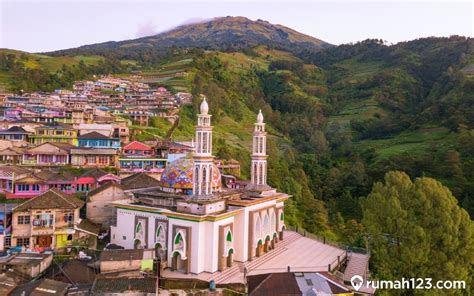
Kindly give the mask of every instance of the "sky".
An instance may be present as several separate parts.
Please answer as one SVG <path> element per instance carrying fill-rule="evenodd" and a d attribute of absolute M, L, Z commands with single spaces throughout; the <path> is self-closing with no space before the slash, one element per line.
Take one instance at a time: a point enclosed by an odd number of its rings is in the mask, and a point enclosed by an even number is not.
<path fill-rule="evenodd" d="M 253 20 L 260 19 L 283 25 L 333 44 L 340 44 L 360 41 L 369 38 L 383 39 L 390 43 L 395 43 L 423 37 L 459 35 L 473 37 L 474 29 L 474 2 L 468 0 L 450 1 L 425 1 L 411 2 L 407 0 L 389 1 L 363 1 L 358 0 L 334 1 L 296 1 L 282 0 L 276 1 L 258 0 L 250 1 L 214 0 L 202 1 L 180 0 L 169 1 L 143 0 L 80 0 L 28 0 L 0 0 L 0 48 L 8 48 L 33 52 L 51 51 L 107 41 L 117 41 L 151 35 L 168 30 L 178 25 L 225 16 L 244 16 Z"/>

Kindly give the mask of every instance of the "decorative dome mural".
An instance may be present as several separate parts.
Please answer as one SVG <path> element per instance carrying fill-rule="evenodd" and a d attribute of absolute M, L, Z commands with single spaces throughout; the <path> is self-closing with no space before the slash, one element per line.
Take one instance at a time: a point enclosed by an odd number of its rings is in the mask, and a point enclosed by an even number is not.
<path fill-rule="evenodd" d="M 166 167 L 161 176 L 161 181 L 162 186 L 167 188 L 182 189 L 191 189 L 192 191 L 193 185 L 192 181 L 193 179 L 193 174 L 192 170 L 194 162 L 193 158 L 181 158 L 169 163 L 168 163 Z M 216 165 L 213 165 L 212 187 L 215 191 L 221 189 L 221 175 Z"/>

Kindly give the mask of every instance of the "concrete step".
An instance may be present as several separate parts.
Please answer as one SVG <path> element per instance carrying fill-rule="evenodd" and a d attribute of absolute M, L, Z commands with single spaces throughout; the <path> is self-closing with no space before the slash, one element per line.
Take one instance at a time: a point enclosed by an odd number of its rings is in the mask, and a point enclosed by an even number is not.
<path fill-rule="evenodd" d="M 213 278 L 216 283 L 221 283 L 227 279 L 242 272 L 240 267 L 238 263 L 234 263 L 231 268 L 229 268 L 225 270 L 218 274 L 214 277 Z"/>

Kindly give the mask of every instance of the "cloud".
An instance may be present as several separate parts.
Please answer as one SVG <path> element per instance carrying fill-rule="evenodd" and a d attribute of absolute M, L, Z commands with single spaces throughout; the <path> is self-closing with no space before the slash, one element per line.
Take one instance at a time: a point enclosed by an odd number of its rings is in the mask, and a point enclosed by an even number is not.
<path fill-rule="evenodd" d="M 206 18 L 192 17 L 194 18 L 190 18 L 180 23 L 178 26 L 182 26 L 192 24 L 196 24 L 205 22 L 213 20 L 215 18 Z"/>
<path fill-rule="evenodd" d="M 139 24 L 138 27 L 136 34 L 136 36 L 137 38 L 149 36 L 157 34 L 159 32 L 156 30 L 156 26 L 155 26 L 152 21 L 148 21 L 147 23 Z"/>

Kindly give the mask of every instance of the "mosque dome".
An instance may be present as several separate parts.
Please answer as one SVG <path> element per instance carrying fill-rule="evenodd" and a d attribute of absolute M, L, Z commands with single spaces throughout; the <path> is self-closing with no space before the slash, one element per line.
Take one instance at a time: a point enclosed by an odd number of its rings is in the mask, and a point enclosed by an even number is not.
<path fill-rule="evenodd" d="M 181 158 L 169 163 L 168 163 L 166 167 L 161 176 L 161 186 L 165 188 L 182 189 L 193 189 L 193 168 L 194 160 L 191 158 Z M 221 175 L 216 165 L 214 163 L 213 168 L 212 184 L 213 190 L 221 190 Z"/>

